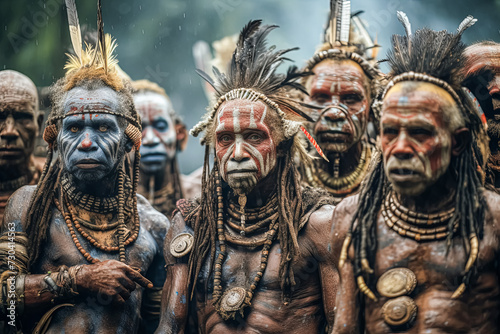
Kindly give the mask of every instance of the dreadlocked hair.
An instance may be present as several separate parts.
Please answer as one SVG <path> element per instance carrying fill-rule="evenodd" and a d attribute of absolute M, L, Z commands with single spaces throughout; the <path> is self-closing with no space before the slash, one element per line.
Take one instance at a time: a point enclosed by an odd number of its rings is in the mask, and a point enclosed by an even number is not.
<path fill-rule="evenodd" d="M 62 125 L 62 121 L 65 115 L 64 110 L 65 99 L 68 93 L 65 88 L 67 84 L 66 77 L 59 80 L 51 87 L 52 99 L 52 108 L 48 118 L 44 138 L 49 144 L 47 159 L 43 168 L 41 176 L 30 202 L 25 224 L 26 232 L 28 236 L 28 252 L 30 256 L 28 269 L 38 260 L 42 250 L 42 246 L 46 240 L 51 219 L 54 199 L 59 189 L 61 174 L 64 168 L 63 164 L 57 152 L 57 138 Z M 125 170 L 133 181 L 133 193 L 137 193 L 139 170 L 140 154 L 138 150 L 140 139 L 138 144 L 132 137 L 138 130 L 140 134 L 140 119 L 133 104 L 130 85 L 124 81 L 122 89 L 118 91 L 119 108 L 115 115 L 124 117 L 118 117 L 119 124 L 125 127 L 128 121 L 127 129 L 136 128 L 132 131 L 126 131 L 126 135 L 134 142 L 135 156 L 133 168 L 128 167 L 130 163 L 126 154 L 124 154 L 125 160 L 117 166 L 119 171 L 125 163 Z M 105 87 L 110 87 L 99 77 L 94 79 L 88 78 L 79 81 L 77 86 L 89 90 L 94 90 Z M 134 196 L 133 208 L 137 217 L 137 206 L 136 197 Z"/>
<path fill-rule="evenodd" d="M 302 201 L 302 191 L 299 172 L 292 160 L 296 153 L 293 149 L 293 139 L 281 143 L 279 150 L 284 153 L 278 157 L 276 170 L 278 183 L 277 187 L 278 205 L 278 240 L 282 250 L 279 270 L 281 287 L 286 295 L 295 284 L 294 275 L 292 264 L 299 252 L 299 247 L 297 239 L 299 227 L 305 208 Z M 212 273 L 214 267 L 216 252 L 217 228 L 217 207 L 222 204 L 216 196 L 216 179 L 219 174 L 219 167 L 216 161 L 210 171 L 210 147 L 206 146 L 202 177 L 202 192 L 199 206 L 185 217 L 186 222 L 194 229 L 194 245 L 189 257 L 189 272 L 191 292 L 192 296 L 200 271 L 207 258 L 209 259 L 209 267 Z"/>
<path fill-rule="evenodd" d="M 456 113 L 462 124 L 470 130 L 472 139 L 464 151 L 457 157 L 452 157 L 449 169 L 457 185 L 455 196 L 455 213 L 448 223 L 447 252 L 450 249 L 453 237 L 457 235 L 461 237 L 466 251 L 469 257 L 460 287 L 452 297 L 457 298 L 465 289 L 475 271 L 477 252 L 477 240 L 482 238 L 484 220 L 487 207 L 483 192 L 483 183 L 480 171 L 484 165 L 486 152 L 483 144 L 488 141 L 479 116 L 472 101 L 460 86 L 460 67 L 463 63 L 463 51 L 465 47 L 460 41 L 460 36 L 464 29 L 474 18 L 468 17 L 460 26 L 458 32 L 454 34 L 443 31 L 436 32 L 426 28 L 416 31 L 413 36 L 410 31 L 407 36 L 393 36 L 393 48 L 388 55 L 392 77 L 409 72 L 422 73 L 444 81 L 450 85 L 458 97 Z M 373 293 L 364 282 L 364 276 L 370 278 L 377 248 L 377 220 L 382 204 L 390 189 L 390 184 L 385 174 L 380 153 L 374 160 L 372 167 L 360 192 L 357 209 L 353 217 L 351 226 L 348 232 L 344 247 L 352 242 L 355 254 L 353 261 L 355 275 L 362 291 L 370 298 L 377 299 Z M 458 221 L 458 230 L 454 232 L 453 224 Z"/>

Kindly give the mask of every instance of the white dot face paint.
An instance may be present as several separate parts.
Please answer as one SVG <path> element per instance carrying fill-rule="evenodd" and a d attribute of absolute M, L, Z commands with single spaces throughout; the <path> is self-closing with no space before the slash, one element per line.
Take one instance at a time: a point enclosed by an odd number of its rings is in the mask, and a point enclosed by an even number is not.
<path fill-rule="evenodd" d="M 125 145 L 127 138 L 124 133 L 124 127 L 120 125 L 118 116 L 107 114 L 103 112 L 118 110 L 118 95 L 108 87 L 90 91 L 82 88 L 75 88 L 68 92 L 64 106 L 66 114 L 70 114 L 62 122 L 62 127 L 57 140 L 59 152 L 66 170 L 79 180 L 84 181 L 98 182 L 113 172 L 121 161 L 125 152 Z M 86 114 L 71 115 L 85 110 Z"/>
<path fill-rule="evenodd" d="M 140 150 L 141 156 L 141 170 L 147 174 L 153 174 L 164 170 L 167 164 L 174 159 L 177 153 L 177 137 L 175 125 L 172 118 L 173 108 L 170 101 L 164 96 L 153 92 L 134 94 L 134 103 L 137 111 L 140 115 L 142 120 L 142 142 Z"/>
<path fill-rule="evenodd" d="M 449 167 L 452 154 L 453 133 L 449 128 L 445 111 L 453 107 L 454 101 L 448 93 L 434 85 L 423 82 L 418 88 L 411 90 L 402 89 L 399 84 L 391 89 L 385 98 L 382 110 L 381 125 L 381 142 L 383 154 L 385 172 L 397 193 L 412 196 L 416 196 L 421 194 L 443 176 Z"/>
<path fill-rule="evenodd" d="M 220 107 L 217 116 L 216 135 L 216 155 L 220 168 L 222 178 L 228 183 L 230 187 L 238 192 L 247 193 L 253 189 L 258 182 L 270 174 L 276 165 L 276 145 L 272 137 L 271 132 L 266 120 L 266 114 L 269 107 L 260 101 L 255 102 L 239 99 L 226 102 Z"/>
<path fill-rule="evenodd" d="M 313 132 L 323 150 L 327 153 L 343 153 L 357 143 L 365 133 L 369 115 L 369 93 L 366 88 L 366 76 L 358 64 L 349 60 L 339 60 L 327 59 L 315 66 L 313 70 L 315 74 L 307 85 L 309 96 L 308 102 L 324 108 L 319 115 L 313 115 L 317 120 L 314 125 Z"/>

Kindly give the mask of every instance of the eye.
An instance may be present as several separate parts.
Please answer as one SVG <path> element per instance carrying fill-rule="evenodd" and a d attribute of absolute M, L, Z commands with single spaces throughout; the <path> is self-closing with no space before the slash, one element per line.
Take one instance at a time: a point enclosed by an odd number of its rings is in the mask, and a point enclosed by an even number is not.
<path fill-rule="evenodd" d="M 397 135 L 398 133 L 398 129 L 390 127 L 384 127 L 383 130 L 383 134 L 388 136 L 393 135 Z"/>
<path fill-rule="evenodd" d="M 232 141 L 232 137 L 230 135 L 226 134 L 224 135 L 222 135 L 218 137 L 218 141 L 222 144 L 226 144 Z"/>
<path fill-rule="evenodd" d="M 99 127 L 99 131 L 104 132 L 108 131 L 109 127 L 107 125 L 101 124 Z"/>
<path fill-rule="evenodd" d="M 347 104 L 352 104 L 357 103 L 361 101 L 362 101 L 362 96 L 358 94 L 345 94 L 347 95 L 343 95 L 342 98 L 343 102 Z"/>
<path fill-rule="evenodd" d="M 78 126 L 71 126 L 70 129 L 71 132 L 75 133 L 79 131 L 80 130 Z"/>
<path fill-rule="evenodd" d="M 253 141 L 261 141 L 263 138 L 263 136 L 259 134 L 255 133 L 250 134 L 247 138 L 248 140 Z"/>
<path fill-rule="evenodd" d="M 324 104 L 329 102 L 330 100 L 331 102 L 331 96 L 327 94 L 323 94 L 319 93 L 312 96 L 312 100 L 319 104 Z"/>
<path fill-rule="evenodd" d="M 426 136 L 432 136 L 433 134 L 433 132 L 427 129 L 421 128 L 416 128 L 412 129 L 409 129 L 408 132 L 411 136 L 421 136 L 419 137 Z"/>
<path fill-rule="evenodd" d="M 168 124 L 167 122 L 163 120 L 158 120 L 160 121 L 155 121 L 154 126 L 157 129 L 161 131 L 166 131 L 168 128 Z"/>

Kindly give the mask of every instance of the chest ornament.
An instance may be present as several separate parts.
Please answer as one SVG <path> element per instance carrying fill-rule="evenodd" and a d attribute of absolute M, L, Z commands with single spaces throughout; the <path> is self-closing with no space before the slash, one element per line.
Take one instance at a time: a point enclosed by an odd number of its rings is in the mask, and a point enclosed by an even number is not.
<path fill-rule="evenodd" d="M 187 233 L 182 233 L 175 237 L 172 241 L 170 247 L 170 252 L 174 257 L 179 258 L 180 258 L 188 254 L 191 250 L 193 246 L 194 237 L 191 234 Z"/>

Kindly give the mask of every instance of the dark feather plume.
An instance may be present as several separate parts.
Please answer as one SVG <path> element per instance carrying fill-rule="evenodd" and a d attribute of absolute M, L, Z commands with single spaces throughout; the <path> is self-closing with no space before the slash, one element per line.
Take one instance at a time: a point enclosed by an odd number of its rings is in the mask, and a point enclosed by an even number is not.
<path fill-rule="evenodd" d="M 97 17 L 98 36 L 101 53 L 103 60 L 105 72 L 107 73 L 108 68 L 105 38 L 104 29 L 104 23 L 102 17 L 102 13 L 101 0 L 98 0 Z"/>
<path fill-rule="evenodd" d="M 203 71 L 196 72 L 216 90 L 216 99 L 232 90 L 239 88 L 248 88 L 262 93 L 282 107 L 284 112 L 290 111 L 304 119 L 305 115 L 300 109 L 300 105 L 287 98 L 287 90 L 294 89 L 304 92 L 305 90 L 297 81 L 301 78 L 312 73 L 299 72 L 295 66 L 290 68 L 286 74 L 276 73 L 278 67 L 284 62 L 290 60 L 284 56 L 297 48 L 281 50 L 276 50 L 275 46 L 268 47 L 266 39 L 269 33 L 278 26 L 272 25 L 261 25 L 262 20 L 255 20 L 249 22 L 242 30 L 233 55 L 227 75 L 220 72 L 217 68 L 213 68 L 213 79 Z"/>

